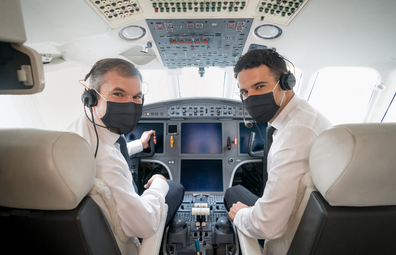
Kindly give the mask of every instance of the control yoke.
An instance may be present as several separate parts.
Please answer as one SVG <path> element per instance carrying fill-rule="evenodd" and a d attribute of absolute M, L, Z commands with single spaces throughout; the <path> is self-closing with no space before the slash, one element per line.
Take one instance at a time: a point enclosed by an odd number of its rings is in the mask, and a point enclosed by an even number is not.
<path fill-rule="evenodd" d="M 263 157 L 264 155 L 264 150 L 260 150 L 253 152 L 253 146 L 255 139 L 255 132 L 251 132 L 249 136 L 248 147 L 248 154 L 252 157 Z"/>
<path fill-rule="evenodd" d="M 150 152 L 143 152 L 145 151 L 132 155 L 131 158 L 137 157 L 135 158 L 144 158 L 151 157 L 155 154 L 155 150 L 153 138 L 151 135 L 149 142 L 149 144 Z"/>

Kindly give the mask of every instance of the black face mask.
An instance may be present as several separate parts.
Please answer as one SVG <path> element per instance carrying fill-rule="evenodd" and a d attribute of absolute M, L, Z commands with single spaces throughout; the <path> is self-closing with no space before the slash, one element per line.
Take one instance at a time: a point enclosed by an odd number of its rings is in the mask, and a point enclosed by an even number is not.
<path fill-rule="evenodd" d="M 142 104 L 136 104 L 132 102 L 124 103 L 120 103 L 107 101 L 107 107 L 105 115 L 101 119 L 104 124 L 109 128 L 114 130 L 114 128 L 119 129 L 119 132 L 117 129 L 117 133 L 122 134 L 127 134 L 133 130 L 140 119 L 142 115 Z"/>
<path fill-rule="evenodd" d="M 274 98 L 273 93 L 274 92 L 270 92 L 265 94 L 259 95 L 253 95 L 248 97 L 244 102 L 246 109 L 250 115 L 257 123 L 261 124 L 269 122 L 275 115 L 278 110 L 279 110 L 280 106 L 277 105 Z M 273 88 L 275 89 L 279 82 L 278 82 L 276 86 Z"/>

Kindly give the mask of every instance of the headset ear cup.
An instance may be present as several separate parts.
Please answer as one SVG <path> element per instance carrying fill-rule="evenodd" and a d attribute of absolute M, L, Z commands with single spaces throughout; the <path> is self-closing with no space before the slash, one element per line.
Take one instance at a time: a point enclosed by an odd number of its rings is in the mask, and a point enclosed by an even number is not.
<path fill-rule="evenodd" d="M 85 90 L 82 95 L 81 98 L 82 101 L 85 106 L 90 108 L 95 106 L 97 105 L 97 101 L 96 92 L 92 89 L 88 89 L 90 90 Z"/>
<path fill-rule="evenodd" d="M 296 80 L 294 75 L 289 71 L 289 73 L 287 81 L 289 89 L 292 90 L 294 87 L 296 83 Z"/>
<path fill-rule="evenodd" d="M 284 74 L 281 75 L 280 80 L 280 85 L 283 90 L 292 90 L 296 83 L 296 81 L 294 76 L 289 70 L 288 73 Z"/>

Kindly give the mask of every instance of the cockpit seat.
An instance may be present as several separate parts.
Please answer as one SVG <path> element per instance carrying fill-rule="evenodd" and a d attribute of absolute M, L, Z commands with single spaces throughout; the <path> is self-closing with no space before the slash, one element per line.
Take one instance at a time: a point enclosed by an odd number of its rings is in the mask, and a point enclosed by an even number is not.
<path fill-rule="evenodd" d="M 95 160 L 90 147 L 84 139 L 73 133 L 27 129 L 5 129 L 0 131 L 0 212 L 1 238 L 4 250 L 8 250 L 12 254 L 121 254 L 109 225 L 100 208 L 90 197 L 86 196 L 91 189 L 94 183 L 96 172 Z"/>
<path fill-rule="evenodd" d="M 396 244 L 394 240 L 396 232 L 396 123 L 368 123 L 366 124 L 347 124 L 335 126 L 323 132 L 313 144 L 310 155 L 310 173 L 303 177 L 300 188 L 305 186 L 305 192 L 300 204 L 289 221 L 287 230 L 283 236 L 274 240 L 265 240 L 264 255 L 333 255 L 396 254 Z M 240 249 L 248 251 L 248 254 L 262 254 L 257 242 L 238 231 L 238 237 L 241 244 L 247 244 Z M 310 174 L 315 187 L 309 185 Z"/>
<path fill-rule="evenodd" d="M 75 133 L 32 129 L 0 129 L 0 237 L 2 241 L 2 249 L 12 254 L 58 254 L 62 255 L 97 254 L 109 255 L 118 254 L 137 254 L 140 247 L 137 247 L 133 253 L 124 253 L 125 249 L 117 244 L 117 237 L 113 233 L 111 226 L 114 219 L 107 219 L 98 204 L 87 193 L 92 194 L 100 180 L 96 179 L 96 165 L 91 148 L 85 140 Z M 150 238 L 144 239 L 139 254 L 155 254 L 159 249 L 166 217 L 165 213 L 160 226 L 160 230 Z M 96 189 L 96 194 L 101 192 Z"/>
<path fill-rule="evenodd" d="M 288 252 L 287 255 L 319 255 L 336 254 L 340 255 L 369 254 L 396 254 L 396 244 L 394 240 L 396 232 L 396 123 L 371 123 L 369 124 L 349 124 L 336 126 L 323 132 L 314 143 L 310 155 L 310 169 L 314 183 L 318 191 L 313 192 L 310 196 L 308 203 Z"/>

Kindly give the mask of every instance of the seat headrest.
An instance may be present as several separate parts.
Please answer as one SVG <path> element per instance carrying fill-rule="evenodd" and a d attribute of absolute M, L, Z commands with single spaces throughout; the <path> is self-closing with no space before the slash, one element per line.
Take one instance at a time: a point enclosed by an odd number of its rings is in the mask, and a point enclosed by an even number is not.
<path fill-rule="evenodd" d="M 348 124 L 335 126 L 323 132 L 314 143 L 311 149 L 309 163 L 312 176 L 315 186 L 325 199 L 333 206 L 369 206 L 396 205 L 396 156 L 395 152 L 396 148 L 396 123 L 370 123 L 368 124 Z"/>
<path fill-rule="evenodd" d="M 96 163 L 90 146 L 84 139 L 75 133 L 30 129 L 0 129 L 0 205 L 5 207 L 29 209 L 52 210 L 63 210 L 74 209 L 88 193 L 93 185 L 96 172 Z"/>

